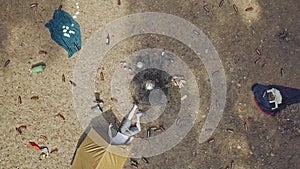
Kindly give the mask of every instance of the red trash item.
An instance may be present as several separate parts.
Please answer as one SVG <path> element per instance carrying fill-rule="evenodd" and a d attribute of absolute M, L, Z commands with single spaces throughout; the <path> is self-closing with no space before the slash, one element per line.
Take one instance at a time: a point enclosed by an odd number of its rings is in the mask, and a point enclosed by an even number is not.
<path fill-rule="evenodd" d="M 32 147 L 33 147 L 37 150 L 40 150 L 40 148 L 37 144 L 33 142 L 29 142 L 29 146 Z"/>

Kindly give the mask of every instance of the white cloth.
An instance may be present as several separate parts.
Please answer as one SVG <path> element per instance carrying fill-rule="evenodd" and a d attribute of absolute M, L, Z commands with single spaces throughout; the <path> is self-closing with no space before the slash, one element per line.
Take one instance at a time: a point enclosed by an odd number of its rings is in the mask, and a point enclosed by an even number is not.
<path fill-rule="evenodd" d="M 271 89 L 266 91 L 268 92 L 266 93 L 272 93 L 275 97 L 275 99 L 271 101 L 268 102 L 270 103 L 274 103 L 275 104 L 275 108 L 271 108 L 274 109 L 278 108 L 278 105 L 282 103 L 282 97 L 280 91 L 274 88 Z"/>
<path fill-rule="evenodd" d="M 120 145 L 125 144 L 129 141 L 130 137 L 130 136 L 125 135 L 119 132 L 117 132 L 116 136 L 115 136 L 111 139 L 111 143 L 109 144 L 116 145 Z"/>

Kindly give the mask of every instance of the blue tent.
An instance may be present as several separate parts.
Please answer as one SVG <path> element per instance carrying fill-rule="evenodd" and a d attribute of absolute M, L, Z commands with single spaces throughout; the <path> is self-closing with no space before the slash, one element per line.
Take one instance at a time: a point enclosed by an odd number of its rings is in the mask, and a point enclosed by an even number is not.
<path fill-rule="evenodd" d="M 69 14 L 62 10 L 55 10 L 54 15 L 53 13 L 53 18 L 47 23 L 45 25 L 49 30 L 51 34 L 51 38 L 59 45 L 63 47 L 68 53 L 68 58 L 69 58 L 75 53 L 79 50 L 81 49 L 81 40 L 80 29 L 79 25 Z"/>
<path fill-rule="evenodd" d="M 256 84 L 252 86 L 252 90 L 254 95 L 254 99 L 256 103 L 256 104 L 261 111 L 272 116 L 273 116 L 277 113 L 285 108 L 286 108 L 286 106 L 298 103 L 300 103 L 300 90 L 298 89 L 290 88 L 281 86 L 271 85 L 267 86 L 259 84 Z"/>

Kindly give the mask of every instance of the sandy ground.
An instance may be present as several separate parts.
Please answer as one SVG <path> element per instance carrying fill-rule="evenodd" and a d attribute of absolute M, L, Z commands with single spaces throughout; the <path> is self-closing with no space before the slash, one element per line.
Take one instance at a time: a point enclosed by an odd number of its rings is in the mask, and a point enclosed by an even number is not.
<path fill-rule="evenodd" d="M 161 155 L 149 158 L 150 164 L 146 165 L 138 159 L 141 164 L 139 168 L 161 169 L 188 168 L 195 169 L 209 168 L 216 169 L 230 167 L 233 160 L 235 168 L 246 169 L 250 168 L 261 169 L 281 169 L 296 168 L 300 166 L 300 151 L 299 147 L 300 137 L 300 129 L 299 104 L 290 107 L 274 118 L 261 114 L 252 102 L 251 86 L 255 83 L 274 84 L 300 88 L 300 65 L 299 54 L 300 36 L 299 32 L 300 20 L 298 20 L 300 4 L 297 0 L 283 1 L 239 1 L 225 0 L 223 6 L 219 8 L 219 1 L 214 0 L 208 2 L 192 0 L 184 1 L 179 0 L 149 1 L 123 1 L 119 7 L 116 0 L 95 0 L 83 1 L 67 0 L 62 1 L 63 9 L 73 15 L 76 11 L 75 3 L 79 2 L 79 14 L 77 20 L 81 27 L 83 47 L 92 33 L 104 25 L 120 17 L 133 13 L 150 11 L 170 13 L 181 17 L 193 23 L 204 31 L 218 51 L 225 68 L 228 92 L 225 112 L 219 125 L 213 136 L 215 141 L 211 143 L 198 144 L 198 137 L 203 121 L 199 119 L 192 130 L 177 146 Z M 72 96 L 72 87 L 67 81 L 72 80 L 74 64 L 79 53 L 68 59 L 65 51 L 52 41 L 47 30 L 44 25 L 52 16 L 53 11 L 58 7 L 61 1 L 53 1 L 39 0 L 36 9 L 28 6 L 33 2 L 29 0 L 0 0 L 1 7 L 0 16 L 0 63 L 4 64 L 6 60 L 11 59 L 10 64 L 6 67 L 0 66 L 0 105 L 1 119 L 0 168 L 10 169 L 15 168 L 68 168 L 78 140 L 83 131 L 73 109 Z M 131 38 L 119 44 L 108 55 L 115 56 L 103 59 L 107 64 L 98 66 L 104 68 L 105 81 L 104 85 L 97 84 L 97 88 L 101 93 L 105 102 L 104 110 L 108 110 L 109 106 L 115 104 L 110 101 L 109 90 L 110 71 L 118 64 L 120 60 L 134 51 L 145 48 L 153 47 L 170 49 L 184 60 L 191 68 L 199 81 L 199 90 L 203 99 L 200 111 L 204 111 L 209 102 L 209 93 L 210 85 L 203 65 L 188 47 L 169 38 L 156 35 L 144 35 Z M 27 145 L 30 140 L 42 145 L 48 146 L 50 150 L 56 148 L 57 152 L 51 154 L 47 159 L 42 161 L 38 159 L 39 153 Z M 42 73 L 30 74 L 28 70 L 32 64 L 45 61 L 47 67 Z M 21 135 L 16 132 L 15 128 L 21 125 L 28 126 Z M 244 11 L 249 5 L 255 9 L 250 12 Z M 263 55 L 258 56 L 254 49 L 259 49 Z M 168 126 L 168 122 L 163 115 L 159 121 L 164 121 Z M 206 3 L 210 12 L 205 12 L 203 7 Z M 234 13 L 233 4 L 238 7 L 238 13 Z M 46 55 L 38 54 L 39 50 L 47 51 Z M 59 112 L 64 116 L 65 120 L 56 116 Z M 32 100 L 31 96 L 39 96 L 39 100 Z M 254 62 L 259 56 L 261 60 L 256 65 Z M 66 78 L 66 82 L 62 82 L 62 73 Z M 232 129 L 233 133 L 226 132 L 228 128 Z M 130 168 L 128 161 L 124 168 Z M 288 36 L 280 37 L 284 32 Z M 19 95 L 23 101 L 19 104 Z M 46 141 L 40 135 L 47 136 Z M 281 76 L 281 69 L 285 71 Z"/>

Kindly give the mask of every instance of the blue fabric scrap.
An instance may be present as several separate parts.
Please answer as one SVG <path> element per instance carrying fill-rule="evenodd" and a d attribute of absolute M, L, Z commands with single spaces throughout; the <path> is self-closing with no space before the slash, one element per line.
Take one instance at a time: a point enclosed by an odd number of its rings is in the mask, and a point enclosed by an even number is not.
<path fill-rule="evenodd" d="M 53 16 L 53 18 L 47 23 L 44 25 L 49 29 L 51 36 L 51 38 L 59 45 L 65 49 L 68 53 L 68 58 L 69 58 L 75 53 L 79 50 L 81 49 L 81 40 L 80 27 L 78 23 L 73 19 L 71 15 L 62 10 L 55 10 Z"/>

